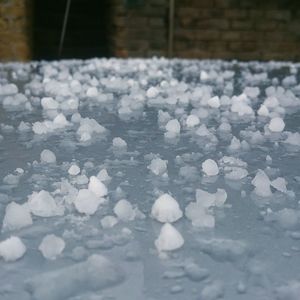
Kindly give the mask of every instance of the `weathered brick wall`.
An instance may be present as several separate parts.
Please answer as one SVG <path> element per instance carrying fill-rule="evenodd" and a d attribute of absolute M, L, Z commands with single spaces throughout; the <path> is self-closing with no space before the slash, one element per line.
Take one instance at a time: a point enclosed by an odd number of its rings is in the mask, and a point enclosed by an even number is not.
<path fill-rule="evenodd" d="M 174 39 L 173 56 L 188 58 L 216 58 L 248 60 L 253 59 L 267 60 L 271 59 L 288 60 L 300 60 L 300 0 L 175 0 Z M 108 43 L 110 55 L 120 57 L 136 57 L 167 56 L 168 52 L 169 0 L 109 0 L 111 6 L 109 10 L 109 39 Z M 0 0 L 0 60 L 25 60 L 32 58 L 32 27 L 31 0 Z"/>
<path fill-rule="evenodd" d="M 112 23 L 111 52 L 113 56 L 124 57 L 140 57 L 165 56 L 167 55 L 167 37 L 168 31 L 167 27 L 168 5 L 168 0 L 142 0 L 140 5 L 126 5 L 124 0 L 111 0 L 113 5 L 111 10 L 112 16 Z"/>
<path fill-rule="evenodd" d="M 265 60 L 274 59 L 284 60 L 289 59 L 296 60 L 300 59 L 300 0 L 259 0 L 181 0 L 176 2 L 176 21 L 174 42 L 175 44 L 174 55 L 180 57 L 239 59 L 261 59 Z"/>
<path fill-rule="evenodd" d="M 175 0 L 174 39 L 173 55 L 177 57 L 196 58 L 215 58 L 248 60 L 253 59 L 267 60 L 271 59 L 288 60 L 300 60 L 300 0 Z M 169 0 L 141 0 L 141 5 L 131 8 L 126 7 L 123 0 L 114 0 L 113 17 L 113 27 L 114 31 L 112 44 L 113 54 L 124 57 L 129 56 L 142 56 L 167 55 L 168 15 Z"/>
<path fill-rule="evenodd" d="M 27 60 L 31 58 L 31 36 L 30 21 L 31 19 L 30 2 L 29 0 L 0 0 L 0 61 Z"/>

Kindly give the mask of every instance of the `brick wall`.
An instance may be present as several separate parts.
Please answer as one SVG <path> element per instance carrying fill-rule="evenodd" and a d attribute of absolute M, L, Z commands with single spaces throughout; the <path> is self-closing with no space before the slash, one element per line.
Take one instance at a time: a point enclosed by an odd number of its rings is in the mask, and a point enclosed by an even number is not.
<path fill-rule="evenodd" d="M 275 59 L 284 60 L 289 59 L 296 60 L 300 60 L 300 0 L 213 0 L 181 0 L 176 2 L 176 21 L 174 42 L 175 44 L 174 54 L 179 57 L 239 59 L 245 60 L 252 59 L 260 59 L 264 60 Z"/>
<path fill-rule="evenodd" d="M 113 56 L 124 57 L 140 57 L 165 56 L 167 55 L 167 42 L 168 32 L 167 27 L 168 5 L 168 1 L 164 0 L 147 0 L 135 1 L 138 3 L 134 5 L 126 5 L 126 1 L 122 0 L 111 0 L 113 4 L 111 11 L 112 15 L 112 25 L 111 52 Z"/>
<path fill-rule="evenodd" d="M 271 59 L 288 60 L 300 60 L 300 0 L 175 0 L 174 39 L 173 53 L 175 57 L 192 58 L 216 58 L 249 60 L 256 59 L 267 60 Z M 135 7 L 129 8 L 124 4 L 125 0 L 114 0 L 113 21 L 114 33 L 112 48 L 116 56 L 142 56 L 167 55 L 168 17 L 169 0 L 145 0 Z"/>
<path fill-rule="evenodd" d="M 174 57 L 195 58 L 216 58 L 249 60 L 253 59 L 268 60 L 272 59 L 285 60 L 300 60 L 300 0 L 175 0 L 174 33 L 174 42 L 173 53 Z M 120 57 L 138 57 L 167 56 L 168 52 L 169 0 L 109 0 L 111 6 L 109 10 L 108 29 L 109 40 L 107 41 L 110 55 Z M 31 57 L 32 50 L 31 27 L 30 0 L 0 0 L 0 60 L 24 60 Z"/>
<path fill-rule="evenodd" d="M 27 60 L 31 58 L 31 35 L 30 22 L 31 18 L 30 9 L 30 2 L 26 0 L 0 0 L 0 60 L 3 61 L 23 60 Z"/>

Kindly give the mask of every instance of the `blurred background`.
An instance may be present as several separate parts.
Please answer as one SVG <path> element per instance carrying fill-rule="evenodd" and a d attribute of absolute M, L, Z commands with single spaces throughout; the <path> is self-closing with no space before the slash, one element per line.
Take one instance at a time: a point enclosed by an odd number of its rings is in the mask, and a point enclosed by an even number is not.
<path fill-rule="evenodd" d="M 0 0 L 0 61 L 50 60 L 64 58 L 121 57 L 144 57 L 161 56 L 187 58 L 210 58 L 252 60 L 292 60 L 296 61 L 300 59 L 300 0 Z"/>

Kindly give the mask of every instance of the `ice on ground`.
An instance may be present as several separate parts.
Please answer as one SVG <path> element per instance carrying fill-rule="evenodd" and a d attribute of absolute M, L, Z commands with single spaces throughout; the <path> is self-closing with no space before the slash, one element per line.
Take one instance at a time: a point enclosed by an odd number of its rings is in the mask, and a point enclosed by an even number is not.
<path fill-rule="evenodd" d="M 29 210 L 27 206 L 25 205 L 21 205 L 15 202 L 12 202 L 7 205 L 4 216 L 2 229 L 3 231 L 10 230 L 17 230 L 22 228 L 28 226 L 32 225 L 32 218 Z"/>
<path fill-rule="evenodd" d="M 159 95 L 159 91 L 158 88 L 154 87 L 150 87 L 146 92 L 147 97 L 150 98 L 154 98 L 158 96 Z"/>
<path fill-rule="evenodd" d="M 213 96 L 215 97 L 210 98 L 207 103 L 208 103 L 209 106 L 213 108 L 219 108 L 220 106 L 220 100 L 218 96 Z"/>
<path fill-rule="evenodd" d="M 157 199 L 156 200 L 152 207 L 151 214 L 152 217 L 160 222 L 164 223 L 169 222 L 167 223 L 172 223 L 178 220 L 182 217 L 183 214 L 177 201 L 171 195 L 167 194 L 163 194 Z"/>
<path fill-rule="evenodd" d="M 184 239 L 180 233 L 175 227 L 168 223 L 166 223 L 162 226 L 158 239 L 155 240 L 155 245 L 157 249 L 159 252 L 164 251 L 172 251 L 178 249 L 182 247 L 184 243 Z"/>
<path fill-rule="evenodd" d="M 79 141 L 84 142 L 91 140 L 93 134 L 104 134 L 106 131 L 106 129 L 95 120 L 87 117 L 88 118 L 80 118 L 80 125 L 78 129 L 77 130 L 77 134 L 79 137 Z"/>
<path fill-rule="evenodd" d="M 201 204 L 202 203 L 198 201 L 196 202 L 192 202 L 187 205 L 185 209 L 185 214 L 187 218 L 191 221 L 193 226 L 195 227 L 204 228 L 214 228 L 215 226 L 215 217 Z"/>
<path fill-rule="evenodd" d="M 187 127 L 192 128 L 190 127 L 194 127 L 200 124 L 200 120 L 198 116 L 193 114 L 192 114 L 188 116 L 186 120 L 186 123 Z"/>
<path fill-rule="evenodd" d="M 268 128 L 269 126 L 270 131 L 275 132 L 282 132 L 284 130 L 285 126 L 285 124 L 282 118 L 278 117 L 274 117 L 276 118 L 272 118 L 270 122 Z"/>
<path fill-rule="evenodd" d="M 187 277 L 191 280 L 196 282 L 201 281 L 205 279 L 210 276 L 208 269 L 204 268 L 202 268 L 197 264 L 192 262 L 188 262 L 184 267 L 184 270 Z"/>
<path fill-rule="evenodd" d="M 279 286 L 281 287 L 276 288 L 276 299 L 279 300 L 299 300 L 300 298 L 300 281 L 294 280 L 287 282 L 287 284 L 285 285 Z"/>
<path fill-rule="evenodd" d="M 287 193 L 287 186 L 286 188 L 287 183 L 285 179 L 281 177 L 279 177 L 271 181 L 271 186 L 275 188 L 277 190 L 283 193 Z"/>
<path fill-rule="evenodd" d="M 59 103 L 52 98 L 50 97 L 45 97 L 41 99 L 41 105 L 44 110 L 54 110 L 58 109 L 59 105 Z"/>
<path fill-rule="evenodd" d="M 115 217 L 110 215 L 106 215 L 108 216 L 103 217 L 100 222 L 101 222 L 102 227 L 106 229 L 107 228 L 111 228 L 115 226 L 118 222 L 118 219 Z"/>
<path fill-rule="evenodd" d="M 115 137 L 112 142 L 114 148 L 127 148 L 127 145 L 126 141 L 119 137 Z"/>
<path fill-rule="evenodd" d="M 147 168 L 154 174 L 158 176 L 160 176 L 166 173 L 167 171 L 167 165 L 168 161 L 167 160 L 163 160 L 159 158 L 156 158 L 152 159 L 150 164 Z"/>
<path fill-rule="evenodd" d="M 1 242 L 0 243 L 0 257 L 1 257 L 7 262 L 15 261 L 23 257 L 26 251 L 26 247 L 23 243 L 19 237 L 12 236 Z"/>
<path fill-rule="evenodd" d="M 56 163 L 56 157 L 54 153 L 50 150 L 48 149 L 46 149 L 42 151 L 40 155 L 40 159 L 42 163 Z"/>
<path fill-rule="evenodd" d="M 258 110 L 257 113 L 259 116 L 268 117 L 269 115 L 269 111 L 267 107 L 267 105 L 266 107 L 263 103 Z"/>
<path fill-rule="evenodd" d="M 108 182 L 113 178 L 111 177 L 110 177 L 106 169 L 102 169 L 102 171 L 101 169 L 97 175 L 97 178 L 102 182 Z"/>
<path fill-rule="evenodd" d="M 87 97 L 94 98 L 98 96 L 98 89 L 95 87 L 89 87 L 86 92 Z"/>
<path fill-rule="evenodd" d="M 74 176 L 78 175 L 80 172 L 81 171 L 79 166 L 75 164 L 72 164 L 68 170 L 69 175 Z"/>
<path fill-rule="evenodd" d="M 53 234 L 49 234 L 44 237 L 41 243 L 38 248 L 41 252 L 44 257 L 45 258 L 51 260 L 55 260 L 63 251 L 65 247 L 65 243 L 63 239 Z"/>
<path fill-rule="evenodd" d="M 175 134 L 176 135 L 180 133 L 181 127 L 181 126 L 178 120 L 177 119 L 173 119 L 169 121 L 168 121 L 165 127 L 166 131 L 172 134 Z"/>
<path fill-rule="evenodd" d="M 299 146 L 300 148 L 300 133 L 297 132 L 293 133 L 289 132 L 286 134 L 288 134 L 287 138 L 284 141 L 284 143 L 295 146 Z"/>
<path fill-rule="evenodd" d="M 53 123 L 54 127 L 57 128 L 63 128 L 69 125 L 69 123 L 64 115 L 64 114 L 61 113 L 59 114 L 54 118 Z"/>
<path fill-rule="evenodd" d="M 98 197 L 104 197 L 106 196 L 108 192 L 106 186 L 95 176 L 91 176 L 89 180 L 88 189 L 92 192 Z"/>
<path fill-rule="evenodd" d="M 122 199 L 118 201 L 114 207 L 113 211 L 121 221 L 125 221 L 125 222 L 134 220 L 136 216 L 135 210 L 133 208 L 130 202 L 125 199 Z"/>
<path fill-rule="evenodd" d="M 219 169 L 217 164 L 214 160 L 210 159 L 206 159 L 202 164 L 202 170 L 206 176 L 215 176 L 219 174 Z"/>
<path fill-rule="evenodd" d="M 224 167 L 225 177 L 226 179 L 233 180 L 240 180 L 248 176 L 248 171 L 246 169 L 238 167 L 226 167 L 228 166 Z"/>
<path fill-rule="evenodd" d="M 207 284 L 202 290 L 200 294 L 202 300 L 215 300 L 223 298 L 225 291 L 224 285 L 222 281 L 217 281 L 217 280 Z"/>
<path fill-rule="evenodd" d="M 271 188 L 270 187 L 271 183 L 269 178 L 264 171 L 259 169 L 257 172 L 256 176 L 254 178 L 251 183 L 255 186 L 254 192 L 259 196 L 264 197 L 270 197 L 272 194 Z"/>
<path fill-rule="evenodd" d="M 231 142 L 229 146 L 228 145 L 228 150 L 231 152 L 235 152 L 240 150 L 242 146 L 240 140 L 234 136 L 233 137 L 231 140 Z"/>
<path fill-rule="evenodd" d="M 76 198 L 74 202 L 75 207 L 78 212 L 81 213 L 89 215 L 93 215 L 97 210 L 100 204 L 103 202 L 103 198 L 100 198 L 94 194 L 91 190 L 87 189 L 80 189 Z"/>
<path fill-rule="evenodd" d="M 91 292 L 98 292 L 103 289 L 120 283 L 124 280 L 125 276 L 122 269 L 104 256 L 95 254 L 91 256 L 84 262 L 79 263 L 66 267 L 38 275 L 26 281 L 26 288 L 32 295 L 33 299 L 38 300 L 42 299 L 45 300 L 69 299 L 73 296 L 78 296 L 84 293 Z"/>
<path fill-rule="evenodd" d="M 225 262 L 226 261 L 234 262 L 238 260 L 247 255 L 249 251 L 246 243 L 240 240 L 236 240 L 220 238 L 213 238 L 211 239 L 205 239 L 199 240 L 199 244 L 201 251 L 207 254 L 217 261 Z"/>
<path fill-rule="evenodd" d="M 288 208 L 283 208 L 285 209 L 280 210 L 274 214 L 274 218 L 279 224 L 282 228 L 287 229 L 292 229 L 296 227 L 299 224 L 300 220 L 300 212 L 299 212 L 296 210 Z"/>
<path fill-rule="evenodd" d="M 216 193 L 210 193 L 200 189 L 196 189 L 196 199 L 202 206 L 207 208 L 213 206 L 221 207 L 226 201 L 227 197 L 227 194 L 225 190 L 224 189 L 220 189 L 218 188 Z"/>
<path fill-rule="evenodd" d="M 54 199 L 49 192 L 45 191 L 46 190 L 42 190 L 39 192 L 33 192 L 28 198 L 28 206 L 31 213 L 37 216 L 43 217 L 47 217 L 60 216 L 64 214 L 64 208 L 57 205 L 56 201 Z"/>

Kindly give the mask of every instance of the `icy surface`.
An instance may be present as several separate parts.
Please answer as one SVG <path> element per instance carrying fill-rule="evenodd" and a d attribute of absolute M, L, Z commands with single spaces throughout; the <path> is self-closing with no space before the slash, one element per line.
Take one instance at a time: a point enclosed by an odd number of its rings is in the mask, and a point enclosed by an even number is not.
<path fill-rule="evenodd" d="M 75 300 L 114 299 L 177 300 L 188 299 L 299 300 L 300 210 L 299 202 L 300 192 L 300 64 L 273 62 L 268 63 L 154 59 L 103 59 L 0 64 L 0 151 L 1 155 L 0 216 L 1 231 L 0 244 L 0 300 Z"/>

